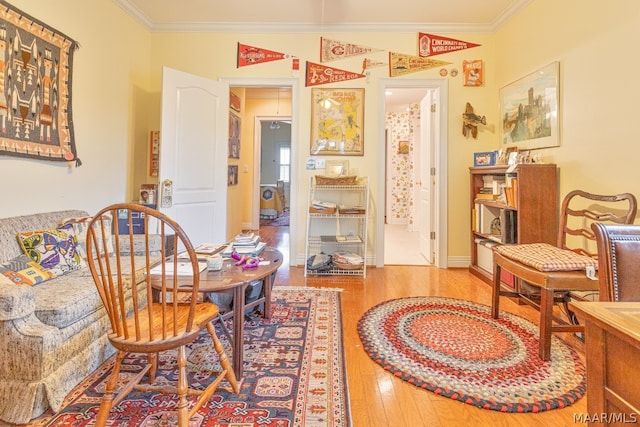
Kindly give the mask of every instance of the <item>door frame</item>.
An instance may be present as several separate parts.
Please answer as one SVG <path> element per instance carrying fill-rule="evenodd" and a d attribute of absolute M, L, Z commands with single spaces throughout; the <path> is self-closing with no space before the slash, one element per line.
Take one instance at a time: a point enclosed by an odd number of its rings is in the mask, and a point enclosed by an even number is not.
<path fill-rule="evenodd" d="M 408 79 L 380 78 L 378 85 L 379 106 L 378 127 L 379 142 L 378 147 L 378 165 L 384 168 L 384 172 L 377 175 L 377 200 L 385 200 L 386 183 L 385 179 L 387 171 L 386 158 L 386 140 L 385 136 L 386 122 L 385 93 L 386 89 L 416 87 L 422 87 L 432 89 L 439 93 L 439 105 L 435 106 L 441 110 L 440 118 L 437 124 L 440 128 L 439 139 L 435 144 L 432 162 L 435 168 L 435 174 L 434 178 L 436 183 L 432 197 L 433 201 L 433 220 L 435 235 L 435 249 L 434 266 L 441 268 L 448 268 L 448 243 L 447 238 L 448 228 L 447 207 L 448 203 L 447 192 L 447 150 L 448 130 L 447 126 L 448 116 L 448 81 L 443 79 Z M 378 214 L 376 220 L 376 267 L 384 267 L 384 215 Z"/>
<path fill-rule="evenodd" d="M 290 173 L 292 177 L 297 178 L 290 181 L 290 206 L 295 207 L 298 201 L 298 155 L 299 144 L 300 102 L 300 80 L 297 78 L 257 78 L 253 77 L 239 78 L 226 77 L 219 80 L 227 83 L 230 89 L 234 87 L 252 87 L 275 88 L 290 87 L 292 91 L 291 94 L 291 157 L 292 161 Z M 296 266 L 294 245 L 297 241 L 298 228 L 297 223 L 298 216 L 297 209 L 290 209 L 289 246 L 289 265 Z M 259 187 L 259 180 L 256 188 L 255 177 L 253 192 L 257 195 Z"/>

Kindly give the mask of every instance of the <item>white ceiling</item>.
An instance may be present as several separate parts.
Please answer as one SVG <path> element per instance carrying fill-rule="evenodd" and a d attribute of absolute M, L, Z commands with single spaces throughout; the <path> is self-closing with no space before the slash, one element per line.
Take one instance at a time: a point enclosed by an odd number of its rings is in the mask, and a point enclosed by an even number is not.
<path fill-rule="evenodd" d="M 112 0 L 127 12 L 153 31 L 292 32 L 340 31 L 355 32 L 360 31 L 387 32 L 432 32 L 489 33 L 495 31 L 512 16 L 532 0 L 323 0 Z"/>

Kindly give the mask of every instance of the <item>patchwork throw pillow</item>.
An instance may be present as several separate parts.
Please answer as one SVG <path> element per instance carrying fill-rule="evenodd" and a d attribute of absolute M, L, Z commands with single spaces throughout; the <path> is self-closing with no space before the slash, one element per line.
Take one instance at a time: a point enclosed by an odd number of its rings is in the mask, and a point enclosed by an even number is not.
<path fill-rule="evenodd" d="M 71 225 L 78 240 L 78 245 L 84 254 L 84 259 L 86 259 L 86 247 L 87 231 L 89 224 L 93 217 L 87 216 L 88 217 L 67 218 L 60 221 L 60 225 Z M 112 228 L 112 219 L 110 215 L 106 214 L 104 223 L 105 231 L 107 235 L 106 244 L 108 252 L 110 256 L 114 254 L 114 246 L 111 232 Z M 102 234 L 99 230 L 100 225 L 97 223 L 93 225 L 96 229 L 96 235 L 98 240 L 98 244 L 102 246 Z"/>
<path fill-rule="evenodd" d="M 18 233 L 18 239 L 22 248 L 24 253 L 44 269 L 51 272 L 55 276 L 60 276 L 66 273 L 80 269 L 86 265 L 83 256 L 83 251 L 78 249 L 77 239 L 72 227 L 69 225 L 53 229 L 38 230 Z"/>
<path fill-rule="evenodd" d="M 34 261 L 25 255 L 20 255 L 20 256 L 11 260 L 1 263 L 0 264 L 0 277 L 5 278 L 14 284 L 22 284 L 31 286 L 39 284 L 47 280 L 54 278 L 56 276 L 51 272 L 43 269 Z"/>

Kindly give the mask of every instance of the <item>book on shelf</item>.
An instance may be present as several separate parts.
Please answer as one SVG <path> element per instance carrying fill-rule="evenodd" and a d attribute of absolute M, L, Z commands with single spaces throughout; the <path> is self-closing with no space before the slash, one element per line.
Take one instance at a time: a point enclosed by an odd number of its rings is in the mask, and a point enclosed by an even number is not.
<path fill-rule="evenodd" d="M 324 210 L 324 209 L 328 210 L 337 208 L 336 207 L 336 203 L 314 199 L 311 203 L 311 206 L 316 209 L 320 210 Z"/>

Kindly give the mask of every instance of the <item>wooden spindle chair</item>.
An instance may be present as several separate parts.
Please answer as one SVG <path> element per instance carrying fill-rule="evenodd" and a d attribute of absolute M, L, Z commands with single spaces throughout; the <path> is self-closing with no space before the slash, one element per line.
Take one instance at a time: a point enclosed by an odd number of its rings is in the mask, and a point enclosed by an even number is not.
<path fill-rule="evenodd" d="M 105 426 L 111 409 L 133 390 L 178 395 L 177 413 L 178 426 L 187 427 L 190 419 L 211 396 L 225 377 L 235 393 L 239 390 L 235 374 L 218 338 L 212 321 L 218 317 L 218 307 L 199 298 L 199 262 L 189 238 L 176 222 L 157 210 L 140 205 L 123 203 L 108 206 L 95 215 L 88 227 L 87 242 L 87 259 L 92 276 L 109 317 L 110 327 L 108 338 L 117 351 L 115 364 L 109 378 L 96 421 L 97 426 Z M 204 390 L 190 388 L 188 382 L 186 345 L 194 342 L 205 328 L 212 339 L 222 370 Z M 178 380 L 176 384 L 154 384 L 158 365 L 158 352 L 177 349 Z M 147 364 L 114 396 L 123 360 L 128 353 L 143 353 L 147 355 Z M 144 224 L 144 234 L 134 234 L 135 222 Z M 160 239 L 159 248 L 152 248 L 154 239 Z M 194 402 L 190 402 L 189 396 L 197 396 Z"/>

